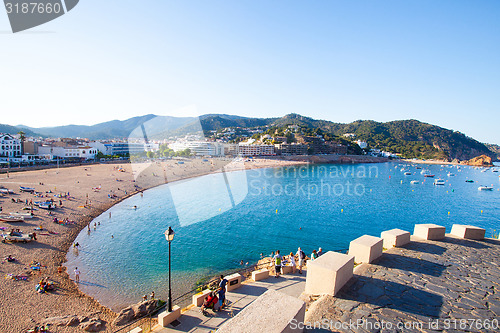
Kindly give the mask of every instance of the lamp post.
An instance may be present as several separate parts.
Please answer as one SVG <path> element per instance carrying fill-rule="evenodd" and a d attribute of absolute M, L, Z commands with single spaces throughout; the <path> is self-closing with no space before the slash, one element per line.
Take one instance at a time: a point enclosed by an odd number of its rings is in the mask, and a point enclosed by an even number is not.
<path fill-rule="evenodd" d="M 168 242 L 169 248 L 169 287 L 168 306 L 168 312 L 172 312 L 172 303 L 171 284 L 171 243 L 173 239 L 175 234 L 171 227 L 169 227 L 165 232 L 165 237 Z"/>

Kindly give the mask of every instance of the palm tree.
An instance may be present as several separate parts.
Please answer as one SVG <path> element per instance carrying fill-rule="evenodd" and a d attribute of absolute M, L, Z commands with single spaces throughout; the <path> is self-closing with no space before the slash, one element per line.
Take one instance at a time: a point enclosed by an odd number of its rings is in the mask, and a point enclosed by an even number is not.
<path fill-rule="evenodd" d="M 19 135 L 21 142 L 21 155 L 24 154 L 24 143 L 26 138 L 25 136 L 25 132 L 21 131 L 20 131 L 16 134 L 20 134 Z"/>

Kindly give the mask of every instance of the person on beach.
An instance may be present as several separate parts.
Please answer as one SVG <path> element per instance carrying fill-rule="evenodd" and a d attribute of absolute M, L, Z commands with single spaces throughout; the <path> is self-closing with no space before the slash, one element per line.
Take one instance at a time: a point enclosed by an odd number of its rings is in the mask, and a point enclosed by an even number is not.
<path fill-rule="evenodd" d="M 280 275 L 281 271 L 281 267 L 282 257 L 279 250 L 278 251 L 277 249 L 276 254 L 274 257 L 275 267 L 276 275 L 275 273 L 275 278 L 278 278 Z"/>
<path fill-rule="evenodd" d="M 289 257 L 290 263 L 292 267 L 292 273 L 295 274 L 296 270 L 296 265 L 295 258 L 292 252 L 290 252 Z"/>
<path fill-rule="evenodd" d="M 219 309 L 222 310 L 225 305 L 225 298 L 226 286 L 228 281 L 225 279 L 223 275 L 221 275 L 219 285 L 217 290 L 219 301 Z"/>
<path fill-rule="evenodd" d="M 155 298 L 155 293 L 153 290 L 150 295 L 151 300 L 154 300 Z"/>
<path fill-rule="evenodd" d="M 302 251 L 300 247 L 298 247 L 298 251 L 297 251 L 296 255 L 298 259 L 299 274 L 302 274 L 302 268 L 306 257 L 304 252 Z"/>
<path fill-rule="evenodd" d="M 322 249 L 320 246 L 319 249 L 317 253 L 317 255 L 318 257 L 322 255 L 323 253 Z"/>
<path fill-rule="evenodd" d="M 80 272 L 76 266 L 74 271 L 75 275 L 75 282 L 78 283 L 80 282 Z"/>
<path fill-rule="evenodd" d="M 144 300 L 142 301 L 146 301 L 147 299 L 147 295 L 143 295 L 142 299 Z"/>

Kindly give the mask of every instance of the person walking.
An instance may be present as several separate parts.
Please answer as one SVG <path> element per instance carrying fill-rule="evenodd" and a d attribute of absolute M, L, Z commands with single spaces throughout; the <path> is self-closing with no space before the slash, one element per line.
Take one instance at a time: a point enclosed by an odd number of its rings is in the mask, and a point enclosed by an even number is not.
<path fill-rule="evenodd" d="M 298 250 L 296 254 L 298 258 L 298 262 L 299 274 L 302 274 L 302 268 L 304 264 L 305 258 L 306 258 L 305 253 L 300 249 L 302 248 L 298 247 Z"/>
<path fill-rule="evenodd" d="M 75 275 L 75 282 L 78 283 L 80 282 L 80 272 L 76 266 L 74 271 Z"/>
<path fill-rule="evenodd" d="M 274 257 L 275 267 L 276 275 L 275 273 L 275 278 L 277 278 L 280 276 L 282 263 L 282 257 L 279 250 L 278 251 L 277 249 L 276 254 Z"/>

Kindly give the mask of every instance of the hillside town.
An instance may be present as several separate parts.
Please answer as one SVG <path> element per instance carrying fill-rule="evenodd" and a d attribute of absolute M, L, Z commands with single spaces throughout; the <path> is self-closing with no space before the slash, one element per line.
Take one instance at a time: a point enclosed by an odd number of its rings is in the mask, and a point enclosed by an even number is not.
<path fill-rule="evenodd" d="M 34 165 L 55 163 L 78 162 L 116 158 L 124 159 L 133 156 L 151 158 L 166 158 L 178 156 L 204 156 L 211 157 L 238 156 L 242 157 L 263 156 L 322 155 L 331 154 L 344 155 L 351 154 L 355 155 L 368 154 L 374 156 L 397 158 L 397 155 L 374 148 L 370 149 L 365 141 L 356 140 L 356 135 L 350 133 L 340 137 L 336 137 L 323 132 L 319 129 L 306 128 L 295 125 L 289 125 L 281 127 L 268 126 L 253 128 L 228 127 L 203 133 L 190 134 L 159 140 L 149 140 L 142 138 L 136 138 L 105 140 L 91 140 L 84 138 L 58 138 L 26 137 L 22 131 L 16 134 L 0 133 L 0 164 L 4 167 L 8 165 Z"/>

